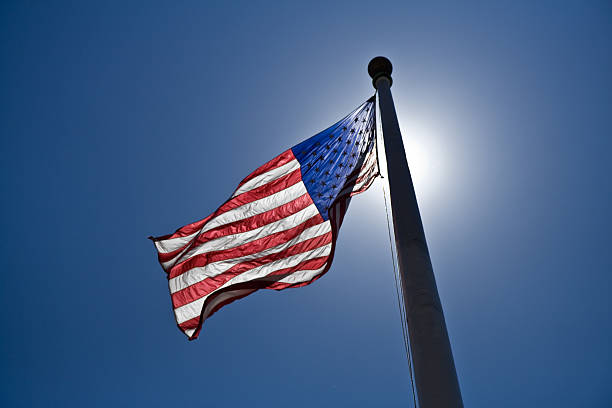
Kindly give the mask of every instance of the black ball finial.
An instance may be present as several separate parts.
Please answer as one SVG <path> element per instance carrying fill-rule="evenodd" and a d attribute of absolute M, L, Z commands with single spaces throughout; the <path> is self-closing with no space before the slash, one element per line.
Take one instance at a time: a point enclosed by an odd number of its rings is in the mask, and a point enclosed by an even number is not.
<path fill-rule="evenodd" d="M 392 65 L 389 59 L 383 56 L 379 56 L 374 58 L 369 62 L 368 67 L 368 72 L 372 79 L 374 87 L 376 88 L 376 82 L 378 78 L 383 77 L 387 77 L 391 82 Z"/>

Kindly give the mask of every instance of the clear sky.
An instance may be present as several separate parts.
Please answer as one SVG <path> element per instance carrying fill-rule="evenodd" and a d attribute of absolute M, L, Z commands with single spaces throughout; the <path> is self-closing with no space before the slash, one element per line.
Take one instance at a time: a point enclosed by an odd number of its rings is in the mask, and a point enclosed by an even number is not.
<path fill-rule="evenodd" d="M 249 172 L 281 152 L 334 123 L 374 93 L 365 67 L 372 56 L 385 55 L 394 63 L 394 95 L 443 305 L 466 407 L 609 407 L 612 403 L 612 238 L 612 4 L 608 1 L 421 2 L 223 2 L 3 2 L 0 6 L 0 171 L 3 279 L 0 289 L 0 405 L 6 407 L 204 406 L 209 407 L 409 406 L 411 395 L 395 294 L 380 181 L 353 202 L 340 235 L 334 263 L 327 275 L 309 287 L 278 292 L 264 290 L 226 307 L 205 323 L 200 339 L 189 343 L 174 325 L 165 276 L 146 236 L 166 234 L 213 211 Z"/>

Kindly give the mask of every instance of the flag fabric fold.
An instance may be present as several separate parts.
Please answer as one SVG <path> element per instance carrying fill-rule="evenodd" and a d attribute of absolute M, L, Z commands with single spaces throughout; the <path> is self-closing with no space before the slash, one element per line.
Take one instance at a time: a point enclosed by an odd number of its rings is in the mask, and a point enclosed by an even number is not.
<path fill-rule="evenodd" d="M 352 196 L 367 190 L 378 174 L 375 128 L 375 98 L 372 97 L 336 124 L 288 150 L 261 166 L 242 181 L 230 198 L 208 217 L 180 228 L 172 234 L 153 238 L 159 261 L 166 273 L 175 317 L 179 328 L 191 340 L 197 338 L 205 320 L 222 307 L 259 289 L 272 289 L 279 290 L 307 285 L 321 277 L 331 266 L 337 236 Z"/>

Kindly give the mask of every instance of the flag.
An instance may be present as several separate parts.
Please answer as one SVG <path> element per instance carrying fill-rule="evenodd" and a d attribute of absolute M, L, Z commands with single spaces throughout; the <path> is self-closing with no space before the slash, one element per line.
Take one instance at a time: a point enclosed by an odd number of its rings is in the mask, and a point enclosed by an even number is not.
<path fill-rule="evenodd" d="M 152 239 L 158 253 L 158 259 L 167 276 L 173 309 L 178 327 L 191 340 L 196 339 L 205 320 L 222 307 L 259 289 L 283 289 L 308 285 L 326 273 L 331 265 L 338 233 L 352 196 L 366 190 L 378 174 L 375 129 L 375 98 L 372 97 L 336 124 L 288 150 L 261 166 L 242 181 L 230 198 L 208 217 L 180 228 L 172 234 Z"/>

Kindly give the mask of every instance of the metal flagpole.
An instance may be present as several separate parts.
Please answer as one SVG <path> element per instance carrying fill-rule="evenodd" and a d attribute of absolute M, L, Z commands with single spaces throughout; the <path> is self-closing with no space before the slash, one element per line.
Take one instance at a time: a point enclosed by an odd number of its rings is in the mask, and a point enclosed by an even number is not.
<path fill-rule="evenodd" d="M 429 254 L 413 184 L 408 165 L 390 88 L 392 84 L 391 74 L 393 65 L 386 57 L 376 57 L 368 64 L 368 72 L 379 95 L 379 103 L 385 149 L 397 255 L 404 296 L 404 300 L 418 400 L 420 408 L 455 407 L 463 407 L 461 395 L 449 339 Z"/>

